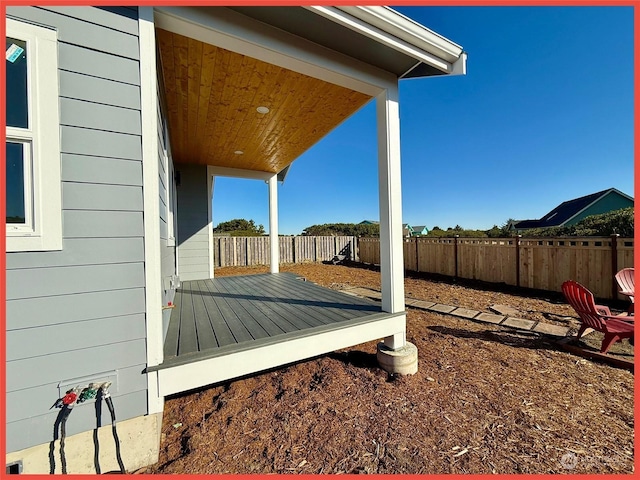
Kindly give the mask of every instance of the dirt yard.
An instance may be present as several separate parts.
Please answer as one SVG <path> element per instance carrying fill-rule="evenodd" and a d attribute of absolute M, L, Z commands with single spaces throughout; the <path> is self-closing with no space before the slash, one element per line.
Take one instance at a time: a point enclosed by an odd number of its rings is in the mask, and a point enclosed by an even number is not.
<path fill-rule="evenodd" d="M 425 473 L 633 473 L 634 411 L 633 374 L 626 370 L 581 358 L 560 349 L 550 338 L 409 308 L 407 338 L 419 348 L 419 373 L 406 377 L 392 377 L 377 367 L 374 341 L 315 359 L 166 400 L 159 462 L 146 473 Z M 579 322 L 559 294 L 527 292 L 469 282 L 423 277 L 405 279 L 406 296 L 489 312 L 493 304 L 508 305 L 522 311 L 522 317 L 576 328 Z M 310 264 L 282 267 L 321 285 L 337 289 L 359 286 L 380 289 L 380 275 L 375 269 Z M 263 273 L 267 268 L 217 268 L 216 275 Z M 610 352 L 628 356 L 632 350 L 626 340 Z"/>

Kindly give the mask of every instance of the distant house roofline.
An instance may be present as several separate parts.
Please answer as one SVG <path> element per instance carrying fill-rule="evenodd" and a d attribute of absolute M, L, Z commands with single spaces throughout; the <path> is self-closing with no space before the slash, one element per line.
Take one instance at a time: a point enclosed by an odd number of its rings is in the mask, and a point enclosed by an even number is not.
<path fill-rule="evenodd" d="M 512 222 L 512 228 L 517 230 L 561 226 L 565 225 L 586 211 L 596 203 L 600 201 L 607 196 L 615 193 L 628 200 L 634 202 L 634 198 L 617 189 L 612 188 L 586 195 L 563 202 L 539 219 L 531 219 Z M 549 221 L 560 216 L 558 223 L 552 223 Z"/>

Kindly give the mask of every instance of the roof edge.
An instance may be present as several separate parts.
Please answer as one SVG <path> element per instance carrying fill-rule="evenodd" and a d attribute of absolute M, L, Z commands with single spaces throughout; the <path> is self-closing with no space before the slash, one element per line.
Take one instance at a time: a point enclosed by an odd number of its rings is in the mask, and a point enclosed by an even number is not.
<path fill-rule="evenodd" d="M 560 224 L 560 226 L 563 226 L 576 217 L 581 214 L 596 203 L 601 200 L 605 197 L 613 193 L 616 193 L 622 196 L 635 203 L 633 198 L 621 191 L 615 188 L 611 188 L 601 192 L 602 194 L 596 198 L 590 203 Z"/>
<path fill-rule="evenodd" d="M 337 8 L 402 39 L 413 45 L 440 57 L 450 62 L 455 62 L 463 52 L 463 48 L 459 45 L 395 10 L 386 6 L 347 6 Z"/>
<path fill-rule="evenodd" d="M 389 7 L 379 6 L 346 6 L 338 7 L 316 6 L 303 7 L 371 38 L 389 47 L 424 63 L 430 65 L 447 74 L 464 74 L 466 70 L 466 55 L 461 46 L 432 31 Z"/>

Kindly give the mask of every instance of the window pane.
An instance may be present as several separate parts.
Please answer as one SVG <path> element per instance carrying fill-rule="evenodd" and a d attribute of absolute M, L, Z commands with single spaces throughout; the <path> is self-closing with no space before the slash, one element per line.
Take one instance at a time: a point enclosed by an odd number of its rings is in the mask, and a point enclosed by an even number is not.
<path fill-rule="evenodd" d="M 18 39 L 7 37 L 6 42 L 6 121 L 8 126 L 23 128 L 28 128 L 28 107 L 27 84 L 27 59 L 26 42 Z"/>
<path fill-rule="evenodd" d="M 14 224 L 19 223 L 25 224 L 25 194 L 24 171 L 24 149 L 23 144 L 8 142 L 6 144 L 6 223 L 10 223 Z"/>

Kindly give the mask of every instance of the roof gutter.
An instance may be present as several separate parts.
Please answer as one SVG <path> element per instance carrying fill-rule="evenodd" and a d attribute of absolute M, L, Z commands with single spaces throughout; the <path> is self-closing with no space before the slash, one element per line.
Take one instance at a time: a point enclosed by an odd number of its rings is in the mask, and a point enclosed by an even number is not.
<path fill-rule="evenodd" d="M 466 74 L 466 54 L 460 46 L 394 10 L 384 6 L 352 6 L 338 7 L 311 6 L 304 7 L 335 22 L 369 37 L 393 49 L 431 66 L 450 75 Z"/>

